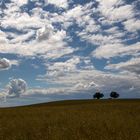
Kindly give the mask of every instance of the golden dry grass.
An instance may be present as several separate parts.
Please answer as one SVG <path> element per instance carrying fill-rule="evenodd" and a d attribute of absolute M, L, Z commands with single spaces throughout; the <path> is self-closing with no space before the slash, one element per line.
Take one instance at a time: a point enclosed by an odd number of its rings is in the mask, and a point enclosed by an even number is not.
<path fill-rule="evenodd" d="M 37 105 L 30 106 L 0 109 L 0 140 L 140 140 L 140 100 L 83 100 L 79 101 L 65 101 L 55 102 Z"/>

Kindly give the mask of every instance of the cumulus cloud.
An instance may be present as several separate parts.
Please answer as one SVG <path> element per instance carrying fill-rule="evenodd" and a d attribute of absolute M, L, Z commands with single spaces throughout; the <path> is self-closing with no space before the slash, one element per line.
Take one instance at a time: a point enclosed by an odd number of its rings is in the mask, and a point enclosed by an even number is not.
<path fill-rule="evenodd" d="M 9 32 L 8 37 L 12 38 L 10 41 L 11 44 L 20 44 L 22 42 L 26 43 L 25 42 L 27 41 L 28 43 L 28 40 L 31 40 L 29 39 L 35 36 L 35 31 L 30 31 L 32 30 L 28 31 L 28 33 L 21 35 L 20 36 L 16 34 L 10 33 Z"/>
<path fill-rule="evenodd" d="M 140 74 L 140 58 L 133 58 L 125 62 L 121 62 L 116 64 L 110 64 L 105 67 L 105 69 L 118 70 L 122 72 L 122 71 L 126 71 L 129 72 L 134 73 L 139 76 Z"/>
<path fill-rule="evenodd" d="M 67 8 L 68 6 L 68 0 L 58 0 L 60 1 L 56 0 L 47 0 L 47 3 L 52 4 L 58 7 L 63 8 Z"/>
<path fill-rule="evenodd" d="M 0 70 L 5 70 L 10 68 L 11 66 L 11 64 L 9 60 L 5 58 L 1 58 L 3 59 L 0 59 Z"/>
<path fill-rule="evenodd" d="M 5 58 L 1 58 L 0 61 L 0 70 L 6 70 L 11 68 L 11 66 L 14 66 L 12 65 L 17 66 L 18 66 L 20 62 L 17 60 L 9 60 Z"/>
<path fill-rule="evenodd" d="M 76 77 L 75 73 L 76 74 L 80 76 L 79 74 L 81 70 L 89 70 L 89 71 L 94 69 L 94 66 L 90 66 L 92 65 L 91 62 L 90 58 L 86 58 L 77 56 L 73 56 L 73 57 L 62 62 L 57 62 L 50 64 L 52 63 L 46 63 L 46 66 L 47 70 L 46 75 L 38 76 L 37 80 L 44 80 L 51 83 L 55 83 L 56 81 L 56 84 L 58 80 L 61 85 L 65 84 L 70 85 L 74 83 L 75 84 L 79 83 L 80 82 L 75 79 L 75 81 L 74 78 L 76 78 Z M 70 79 L 70 83 L 68 79 L 67 78 L 70 77 L 71 81 Z M 83 78 L 79 79 L 82 80 L 82 79 Z M 65 80 L 66 77 L 66 81 Z M 63 81 L 64 79 L 64 83 Z M 73 83 L 72 81 L 73 80 Z M 86 81 L 85 82 L 86 84 Z"/>
<path fill-rule="evenodd" d="M 125 26 L 126 30 L 130 31 L 128 32 L 133 32 L 140 31 L 140 20 L 138 19 L 133 18 L 131 19 L 130 19 L 124 22 L 123 25 Z"/>
<path fill-rule="evenodd" d="M 15 0 L 11 0 L 12 2 L 18 4 L 18 6 L 21 6 L 28 3 L 28 0 L 21 0 L 23 1 Z"/>
<path fill-rule="evenodd" d="M 7 42 L 8 40 L 6 38 L 7 35 L 5 35 L 7 34 L 1 31 L 0 32 L 0 43 L 3 44 Z"/>
<path fill-rule="evenodd" d="M 37 36 L 35 37 L 39 40 L 38 41 L 49 39 L 49 37 L 53 35 L 53 30 L 54 30 L 52 25 L 45 25 L 45 26 L 37 31 Z"/>
<path fill-rule="evenodd" d="M 133 7 L 130 5 L 124 3 L 124 1 L 120 0 L 108 0 L 110 1 L 102 0 L 97 0 L 99 3 L 99 10 L 103 16 L 107 18 L 109 20 L 113 22 L 116 22 L 131 18 L 134 16 Z"/>
<path fill-rule="evenodd" d="M 6 102 L 6 98 L 7 94 L 4 89 L 0 89 L 0 101 Z"/>
<path fill-rule="evenodd" d="M 137 43 L 130 45 L 127 46 L 123 44 L 113 43 L 115 44 L 108 44 L 102 45 L 93 51 L 93 53 L 92 53 L 94 57 L 99 58 L 104 58 L 108 59 L 114 57 L 118 57 L 127 56 L 129 55 L 134 56 L 139 54 L 140 49 L 139 45 L 140 47 L 140 42 L 137 42 Z"/>
<path fill-rule="evenodd" d="M 26 81 L 25 81 L 22 79 L 12 79 L 7 86 L 7 96 L 10 97 L 19 97 L 24 93 L 25 93 L 27 88 L 27 84 Z"/>

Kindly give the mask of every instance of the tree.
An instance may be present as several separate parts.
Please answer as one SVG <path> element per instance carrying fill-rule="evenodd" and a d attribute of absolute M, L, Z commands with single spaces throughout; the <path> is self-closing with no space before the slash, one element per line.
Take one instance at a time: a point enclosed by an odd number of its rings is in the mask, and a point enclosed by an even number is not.
<path fill-rule="evenodd" d="M 110 93 L 110 97 L 113 98 L 118 98 L 119 96 L 119 94 L 117 92 L 113 91 Z"/>
<path fill-rule="evenodd" d="M 104 97 L 104 94 L 100 93 L 101 92 L 96 92 L 93 96 L 93 98 L 99 99 Z"/>

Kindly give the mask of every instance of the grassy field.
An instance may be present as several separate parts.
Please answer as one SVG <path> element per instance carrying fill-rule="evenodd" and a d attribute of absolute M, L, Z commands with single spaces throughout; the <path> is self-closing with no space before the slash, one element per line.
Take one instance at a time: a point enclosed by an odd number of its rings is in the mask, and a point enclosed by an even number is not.
<path fill-rule="evenodd" d="M 0 140 L 140 140 L 140 100 L 82 100 L 76 101 L 62 101 L 30 106 L 0 109 Z"/>

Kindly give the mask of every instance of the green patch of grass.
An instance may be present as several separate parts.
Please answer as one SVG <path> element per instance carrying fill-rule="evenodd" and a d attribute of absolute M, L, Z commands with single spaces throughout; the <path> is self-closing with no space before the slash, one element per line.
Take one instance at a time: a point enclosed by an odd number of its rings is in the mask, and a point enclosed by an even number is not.
<path fill-rule="evenodd" d="M 73 101 L 64 101 L 48 103 L 22 107 L 0 109 L 0 140 L 140 140 L 140 100 L 77 100 Z"/>

